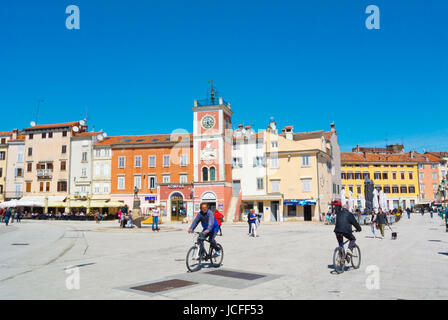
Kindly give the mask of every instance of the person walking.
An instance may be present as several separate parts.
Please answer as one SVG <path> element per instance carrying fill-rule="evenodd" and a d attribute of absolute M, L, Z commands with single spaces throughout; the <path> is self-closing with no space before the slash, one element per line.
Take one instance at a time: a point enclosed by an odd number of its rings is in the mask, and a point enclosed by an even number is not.
<path fill-rule="evenodd" d="M 374 239 L 376 239 L 376 229 L 377 219 L 377 215 L 374 210 L 372 210 L 371 215 L 371 229 L 374 236 Z"/>
<path fill-rule="evenodd" d="M 447 231 L 448 233 L 448 208 L 446 208 L 444 213 L 445 215 L 446 233 Z"/>
<path fill-rule="evenodd" d="M 225 215 L 221 214 L 217 209 L 214 214 L 219 226 L 219 235 L 222 236 L 222 224 L 224 220 L 224 216 Z"/>
<path fill-rule="evenodd" d="M 10 210 L 10 218 L 9 223 L 12 224 L 14 223 L 15 211 L 15 209 L 14 208 L 10 208 L 11 212 Z"/>
<path fill-rule="evenodd" d="M 253 237 L 258 237 L 257 232 L 257 227 L 256 222 L 257 216 L 254 212 L 254 209 L 250 209 L 249 214 L 249 219 L 251 227 L 251 234 L 249 234 Z"/>
<path fill-rule="evenodd" d="M 19 223 L 20 223 L 23 215 L 22 211 L 19 209 L 17 211 L 16 222 Z"/>
<path fill-rule="evenodd" d="M 432 206 L 430 206 L 429 209 L 431 220 L 433 217 L 433 212 L 434 214 L 433 210 L 434 211 Z"/>
<path fill-rule="evenodd" d="M 382 239 L 384 238 L 384 230 L 386 223 L 389 227 L 389 224 L 387 218 L 386 213 L 383 212 L 382 208 L 379 208 L 376 220 L 382 236 L 381 240 Z"/>
<path fill-rule="evenodd" d="M 11 208 L 10 208 L 6 210 L 4 217 L 5 225 L 8 226 L 11 215 Z"/>
<path fill-rule="evenodd" d="M 99 210 L 96 210 L 95 215 L 95 219 L 97 224 L 101 223 L 100 222 L 100 218 L 101 219 Z"/>
<path fill-rule="evenodd" d="M 152 218 L 152 231 L 156 231 L 158 232 L 160 230 L 158 224 L 160 212 L 158 207 L 154 207 L 156 208 L 152 208 L 151 212 Z"/>
<path fill-rule="evenodd" d="M 409 208 L 406 209 L 406 210 L 408 218 L 409 220 L 410 218 L 410 214 L 411 212 Z"/>

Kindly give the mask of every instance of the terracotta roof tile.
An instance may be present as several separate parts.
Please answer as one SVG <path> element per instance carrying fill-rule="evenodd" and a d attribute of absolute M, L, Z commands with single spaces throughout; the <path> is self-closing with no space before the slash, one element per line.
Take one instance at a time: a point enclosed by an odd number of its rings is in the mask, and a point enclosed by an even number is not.
<path fill-rule="evenodd" d="M 75 133 L 74 135 L 75 139 L 77 137 L 89 137 L 98 135 L 102 132 L 83 132 L 79 133 Z"/>
<path fill-rule="evenodd" d="M 124 136 L 115 136 L 107 137 L 103 140 L 97 143 L 96 142 L 96 146 L 109 145 L 137 145 L 139 144 L 144 145 L 151 144 L 158 145 L 156 144 L 177 143 L 179 140 L 171 140 L 172 137 L 181 137 L 183 141 L 192 141 L 193 136 L 190 132 L 186 134 L 164 134 L 146 135 Z"/>
<path fill-rule="evenodd" d="M 46 124 L 38 125 L 24 129 L 24 131 L 37 130 L 41 129 L 54 128 L 67 127 L 76 126 L 80 126 L 79 121 L 75 121 L 75 122 L 62 123 L 56 124 Z"/>

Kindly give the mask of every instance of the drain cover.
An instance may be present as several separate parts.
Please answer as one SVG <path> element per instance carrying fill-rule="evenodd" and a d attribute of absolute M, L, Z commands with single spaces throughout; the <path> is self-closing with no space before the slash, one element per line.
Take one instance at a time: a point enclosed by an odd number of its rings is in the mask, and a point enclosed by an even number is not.
<path fill-rule="evenodd" d="M 176 279 L 172 279 L 174 280 L 170 280 L 153 283 L 148 284 L 130 288 L 136 290 L 137 290 L 154 293 L 165 291 L 177 288 L 185 287 L 193 285 L 198 284 L 197 282 L 193 282 L 182 280 Z"/>
<path fill-rule="evenodd" d="M 235 278 L 247 280 L 254 280 L 265 277 L 265 275 L 263 275 L 252 273 L 239 272 L 226 270 L 217 270 L 215 271 L 211 271 L 206 273 L 219 276 Z"/>
<path fill-rule="evenodd" d="M 429 240 L 427 241 L 434 242 L 441 242 L 441 240 Z"/>
<path fill-rule="evenodd" d="M 439 252 L 439 254 L 443 255 L 447 255 L 448 257 L 448 252 Z"/>
<path fill-rule="evenodd" d="M 27 243 L 12 243 L 14 244 L 10 244 L 13 245 L 30 245 Z"/>

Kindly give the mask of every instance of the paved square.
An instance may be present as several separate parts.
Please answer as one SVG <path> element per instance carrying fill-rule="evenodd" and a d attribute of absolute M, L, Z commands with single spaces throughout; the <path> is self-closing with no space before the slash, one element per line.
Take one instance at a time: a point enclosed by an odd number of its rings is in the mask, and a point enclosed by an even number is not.
<path fill-rule="evenodd" d="M 392 227 L 398 234 L 398 240 L 391 240 L 391 233 L 388 229 L 384 240 L 374 239 L 369 226 L 363 226 L 363 231 L 355 235 L 362 252 L 362 268 L 355 270 L 351 269 L 340 275 L 332 273 L 332 253 L 337 244 L 332 227 L 316 223 L 304 223 L 264 224 L 260 227 L 260 238 L 247 237 L 247 224 L 228 224 L 223 227 L 224 236 L 216 238 L 223 246 L 225 254 L 222 268 L 216 269 L 205 265 L 201 271 L 194 273 L 187 272 L 185 258 L 187 251 L 193 244 L 194 237 L 186 233 L 187 225 L 177 224 L 162 225 L 159 234 L 147 229 L 119 230 L 116 222 L 105 222 L 98 225 L 93 222 L 61 221 L 33 221 L 25 220 L 20 224 L 15 223 L 7 227 L 0 225 L 0 299 L 245 299 L 249 296 L 256 299 L 448 299 L 448 275 L 446 271 L 448 260 L 448 234 L 442 220 L 436 216 L 432 219 L 427 215 L 414 214 L 409 221 L 406 217 Z M 135 287 L 174 279 L 198 283 L 157 292 L 138 291 Z M 372 266 L 379 271 L 379 289 L 367 289 L 367 284 Z M 74 285 L 79 278 L 79 289 Z M 243 274 L 253 274 L 261 276 L 247 276 Z"/>

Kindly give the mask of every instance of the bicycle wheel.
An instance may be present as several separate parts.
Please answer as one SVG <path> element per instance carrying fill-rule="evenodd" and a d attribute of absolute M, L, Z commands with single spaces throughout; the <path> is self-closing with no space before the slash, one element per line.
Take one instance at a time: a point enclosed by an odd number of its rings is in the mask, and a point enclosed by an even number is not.
<path fill-rule="evenodd" d="M 198 271 L 201 265 L 201 258 L 199 252 L 199 247 L 197 246 L 192 246 L 187 253 L 186 259 L 186 263 L 187 269 L 191 272 L 193 272 Z"/>
<path fill-rule="evenodd" d="M 340 274 L 344 272 L 345 262 L 344 252 L 343 248 L 339 247 L 337 247 L 336 249 L 335 247 L 333 258 L 333 266 L 336 272 L 336 273 Z"/>
<path fill-rule="evenodd" d="M 352 252 L 353 254 L 353 256 L 351 258 L 351 262 L 352 266 L 354 269 L 358 269 L 360 267 L 361 261 L 361 253 L 360 248 L 356 245 L 355 245 Z"/>
<path fill-rule="evenodd" d="M 219 248 L 220 253 L 217 257 L 216 255 L 215 257 L 216 251 L 213 247 L 210 251 L 210 256 L 211 264 L 215 267 L 220 267 L 222 263 L 224 255 L 224 252 L 222 246 L 219 244 L 217 244 L 218 249 Z"/>

